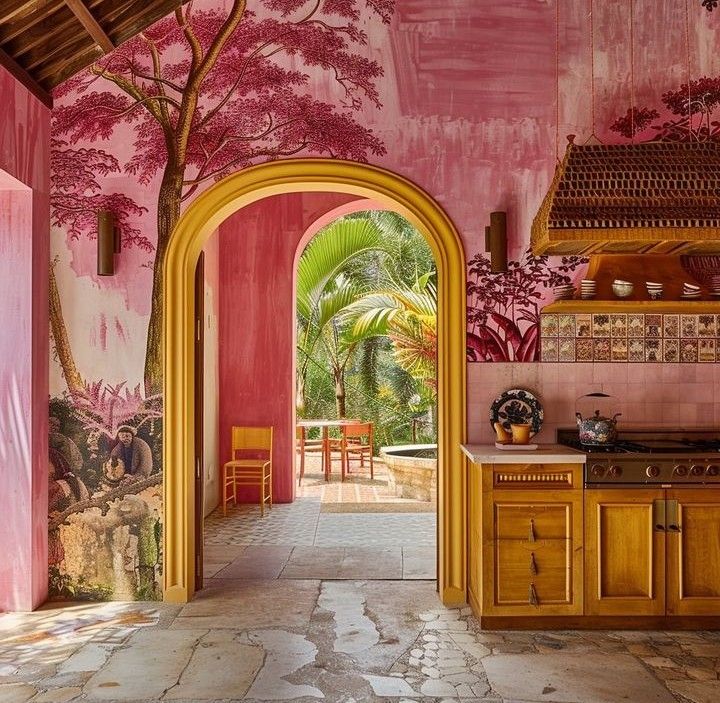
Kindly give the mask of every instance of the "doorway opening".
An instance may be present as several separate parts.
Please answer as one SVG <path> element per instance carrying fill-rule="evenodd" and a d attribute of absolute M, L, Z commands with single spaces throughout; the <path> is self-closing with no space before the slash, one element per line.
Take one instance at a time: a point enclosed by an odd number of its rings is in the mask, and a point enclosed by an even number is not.
<path fill-rule="evenodd" d="M 459 449 L 465 435 L 465 315 L 464 260 L 459 236 L 441 208 L 420 189 L 395 174 L 367 165 L 324 159 L 303 159 L 264 164 L 228 177 L 198 197 L 186 211 L 174 233 L 164 262 L 165 386 L 164 496 L 165 502 L 164 557 L 164 596 L 167 601 L 184 602 L 191 598 L 195 588 L 197 543 L 195 532 L 195 473 L 198 444 L 192 431 L 195 416 L 194 279 L 198 256 L 208 238 L 231 214 L 271 196 L 304 193 L 332 193 L 349 198 L 373 199 L 406 218 L 429 242 L 438 267 L 438 367 L 437 380 L 438 408 L 438 586 L 443 603 L 465 602 L 465 462 Z M 286 413 L 290 432 L 279 433 L 274 450 L 279 461 L 292 469 L 295 454 L 294 417 L 291 404 Z M 275 483 L 288 500 L 294 498 L 294 471 L 281 471 Z M 262 407 L 248 408 L 242 403 L 254 421 L 237 424 L 264 424 Z M 272 244 L 265 242 L 258 256 L 273 257 Z M 248 303 L 248 320 L 253 317 L 252 296 L 240 295 Z M 263 318 L 262 330 L 277 328 Z M 253 339 L 252 330 L 245 329 L 247 339 Z M 293 487 L 288 493 L 283 480 Z"/>

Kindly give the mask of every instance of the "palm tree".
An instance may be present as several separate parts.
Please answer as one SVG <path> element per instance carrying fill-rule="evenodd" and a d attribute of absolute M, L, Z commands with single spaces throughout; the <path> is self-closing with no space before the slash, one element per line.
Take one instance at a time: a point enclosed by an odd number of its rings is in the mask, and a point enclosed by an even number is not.
<path fill-rule="evenodd" d="M 348 363 L 363 342 L 363 336 L 354 334 L 349 325 L 342 322 L 341 312 L 367 292 L 377 269 L 377 263 L 370 265 L 373 254 L 383 254 L 383 230 L 370 218 L 342 218 L 323 229 L 311 242 L 301 256 L 298 268 L 297 286 L 298 346 L 301 356 L 297 382 L 297 406 L 300 411 L 305 407 L 305 385 L 309 363 L 318 344 L 322 345 L 326 353 L 335 385 L 336 410 L 339 418 L 345 417 L 346 411 L 345 375 Z"/>

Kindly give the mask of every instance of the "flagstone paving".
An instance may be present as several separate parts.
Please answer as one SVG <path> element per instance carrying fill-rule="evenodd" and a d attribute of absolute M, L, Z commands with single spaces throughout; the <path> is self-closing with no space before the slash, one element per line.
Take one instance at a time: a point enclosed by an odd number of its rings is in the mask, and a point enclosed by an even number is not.
<path fill-rule="evenodd" d="M 34 613 L 0 615 L 0 703 L 143 702 L 173 701 L 182 703 L 276 701 L 359 703 L 363 701 L 497 703 L 717 703 L 720 699 L 720 633 L 699 632 L 481 632 L 467 608 L 443 608 L 438 602 L 432 581 L 270 579 L 211 579 L 209 585 L 188 606 L 143 603 L 53 604 Z"/>

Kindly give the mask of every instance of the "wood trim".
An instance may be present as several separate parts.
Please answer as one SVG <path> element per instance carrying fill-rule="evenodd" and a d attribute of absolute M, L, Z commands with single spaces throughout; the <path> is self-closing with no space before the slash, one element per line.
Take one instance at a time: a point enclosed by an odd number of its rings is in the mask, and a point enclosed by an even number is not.
<path fill-rule="evenodd" d="M 669 314 L 676 313 L 691 314 L 714 313 L 720 312 L 720 301 L 666 301 L 648 301 L 594 300 L 564 300 L 556 301 L 542 308 L 541 313 L 560 313 L 564 314 L 583 313 L 646 313 Z"/>
<path fill-rule="evenodd" d="M 0 48 L 0 66 L 4 67 L 11 75 L 23 85 L 37 98 L 47 107 L 51 109 L 53 106 L 53 100 L 51 94 L 47 91 L 26 71 Z"/>
<path fill-rule="evenodd" d="M 634 616 L 477 616 L 482 630 L 558 630 L 562 629 L 589 630 L 643 630 L 720 630 L 720 616 L 680 616 L 674 617 Z"/>
<path fill-rule="evenodd" d="M 106 53 L 111 52 L 115 47 L 113 43 L 92 14 L 84 4 L 79 0 L 64 0 L 69 9 L 70 9 L 93 39 L 101 48 Z"/>

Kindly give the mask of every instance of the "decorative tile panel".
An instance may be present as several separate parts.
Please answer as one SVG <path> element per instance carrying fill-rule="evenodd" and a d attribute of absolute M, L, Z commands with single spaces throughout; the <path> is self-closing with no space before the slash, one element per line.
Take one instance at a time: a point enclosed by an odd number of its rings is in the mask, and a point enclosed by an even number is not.
<path fill-rule="evenodd" d="M 541 361 L 560 362 L 677 363 L 720 363 L 720 314 L 598 313 L 578 313 L 572 314 L 542 313 L 541 318 Z"/>

